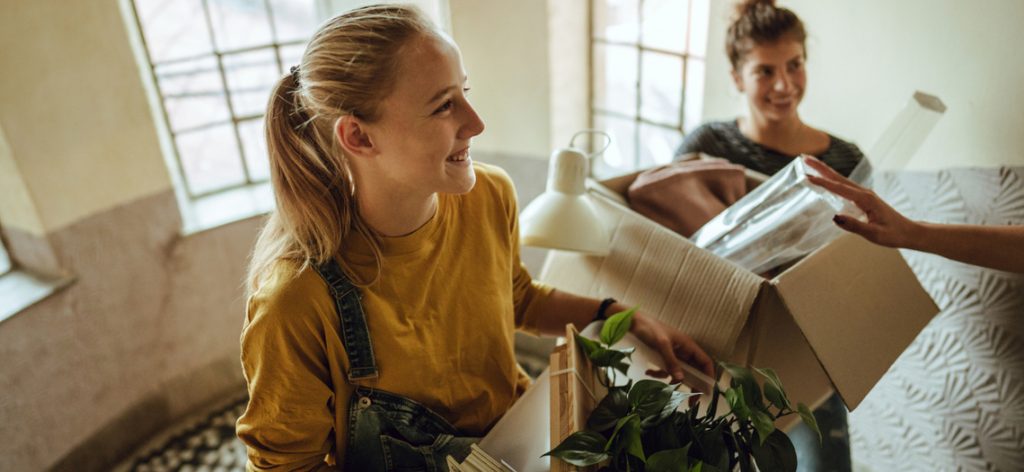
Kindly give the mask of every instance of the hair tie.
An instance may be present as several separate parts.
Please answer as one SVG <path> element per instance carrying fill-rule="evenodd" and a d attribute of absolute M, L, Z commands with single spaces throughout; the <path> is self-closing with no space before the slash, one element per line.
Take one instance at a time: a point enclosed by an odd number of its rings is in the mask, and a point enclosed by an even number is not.
<path fill-rule="evenodd" d="M 299 85 L 300 80 L 299 67 L 297 66 L 292 66 L 290 69 L 290 73 L 292 77 L 294 82 Z"/>

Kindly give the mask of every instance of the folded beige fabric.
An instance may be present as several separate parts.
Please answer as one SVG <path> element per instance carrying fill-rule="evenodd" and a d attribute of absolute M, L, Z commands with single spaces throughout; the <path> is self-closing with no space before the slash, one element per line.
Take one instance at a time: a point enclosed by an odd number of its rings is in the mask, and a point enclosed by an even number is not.
<path fill-rule="evenodd" d="M 685 237 L 689 237 L 706 223 L 749 191 L 743 167 L 718 158 L 705 158 L 676 162 L 640 173 L 627 190 L 627 199 L 632 209 Z"/>

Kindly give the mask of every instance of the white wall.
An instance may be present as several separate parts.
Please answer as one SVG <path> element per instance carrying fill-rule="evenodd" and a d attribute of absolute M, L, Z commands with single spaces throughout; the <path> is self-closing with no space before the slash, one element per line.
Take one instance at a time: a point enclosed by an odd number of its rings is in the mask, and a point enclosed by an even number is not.
<path fill-rule="evenodd" d="M 470 99 L 486 124 L 486 131 L 474 140 L 473 146 L 477 151 L 492 152 L 511 155 L 546 158 L 550 152 L 550 120 L 547 0 L 491 1 L 468 0 L 449 0 L 453 36 L 461 50 L 472 88 Z"/>
<path fill-rule="evenodd" d="M 794 10 L 804 21 L 809 34 L 808 89 L 800 114 L 810 124 L 856 142 L 867 152 L 916 89 L 939 96 L 949 109 L 908 165 L 909 170 L 975 166 L 1024 165 L 1024 53 L 1019 46 L 1024 37 L 1020 25 L 1024 18 L 1024 2 L 1017 0 L 988 0 L 977 2 L 962 0 L 858 0 L 787 0 L 779 3 Z M 704 119 L 731 118 L 745 109 L 732 84 L 724 51 L 724 31 L 732 11 L 729 2 L 713 2 Z"/>

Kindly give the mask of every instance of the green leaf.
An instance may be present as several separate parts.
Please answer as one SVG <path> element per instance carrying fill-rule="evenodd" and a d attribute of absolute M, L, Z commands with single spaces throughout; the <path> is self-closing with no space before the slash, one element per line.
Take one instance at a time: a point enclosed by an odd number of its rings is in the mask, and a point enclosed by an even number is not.
<path fill-rule="evenodd" d="M 629 413 L 630 407 L 626 391 L 620 388 L 612 388 L 595 408 L 588 419 L 586 428 L 599 432 L 605 431 L 615 426 L 619 419 L 625 416 Z"/>
<path fill-rule="evenodd" d="M 782 386 L 781 381 L 774 370 L 769 368 L 755 368 L 753 369 L 765 378 L 764 393 L 766 398 L 779 409 L 791 409 L 791 406 Z"/>
<path fill-rule="evenodd" d="M 815 418 L 812 413 L 806 405 L 802 403 L 798 403 L 798 412 L 803 422 L 818 435 L 820 444 L 822 440 L 821 432 Z"/>
<path fill-rule="evenodd" d="M 743 367 L 731 363 L 720 362 L 720 365 L 731 375 L 731 386 L 735 388 L 741 388 L 743 391 L 743 396 L 750 410 L 765 410 L 762 400 L 761 390 L 751 371 Z"/>
<path fill-rule="evenodd" d="M 691 453 L 694 453 L 694 457 L 700 457 L 705 463 L 704 470 L 717 469 L 727 471 L 731 452 L 724 438 L 724 434 L 728 434 L 727 431 L 729 427 L 724 421 L 717 421 L 713 426 L 706 430 L 698 431 L 695 440 L 698 450 L 694 452 L 691 447 Z"/>
<path fill-rule="evenodd" d="M 752 410 L 752 422 L 760 438 L 762 443 L 775 429 L 774 423 L 772 418 L 769 414 L 759 410 Z"/>
<path fill-rule="evenodd" d="M 635 414 L 631 414 L 619 420 L 611 437 L 605 445 L 605 449 L 611 452 L 612 457 L 618 457 L 623 450 L 630 455 L 637 457 L 642 461 L 646 460 L 643 449 L 641 434 L 640 418 Z"/>
<path fill-rule="evenodd" d="M 666 406 L 671 403 L 674 387 L 661 381 L 649 379 L 637 381 L 630 390 L 628 396 L 629 401 L 632 406 L 634 411 L 645 421 L 653 417 L 659 417 Z"/>
<path fill-rule="evenodd" d="M 633 317 L 638 307 L 634 307 L 625 311 L 614 314 L 607 319 L 601 329 L 600 338 L 605 345 L 612 346 L 621 340 L 629 330 L 631 326 Z"/>
<path fill-rule="evenodd" d="M 703 467 L 704 463 L 702 461 L 698 461 L 692 466 L 691 466 L 688 472 L 702 472 Z"/>
<path fill-rule="evenodd" d="M 731 408 L 732 412 L 738 419 L 743 420 L 749 419 L 751 415 L 751 412 L 744 398 L 743 389 L 731 388 L 725 391 L 724 395 Z"/>
<path fill-rule="evenodd" d="M 780 431 L 775 430 L 768 436 L 766 440 L 755 440 L 751 446 L 751 452 L 757 465 L 759 470 L 766 471 L 793 472 L 797 471 L 797 459 L 796 452 L 792 443 L 788 437 Z"/>
<path fill-rule="evenodd" d="M 582 348 L 585 354 L 589 359 L 593 359 L 594 353 L 600 350 L 605 349 L 598 342 L 585 337 L 579 334 L 574 335 L 576 341 Z"/>
<path fill-rule="evenodd" d="M 605 451 L 605 438 L 597 433 L 589 431 L 581 431 L 572 434 L 555 448 L 540 457 L 550 455 L 570 464 L 580 467 L 584 467 L 598 463 L 608 459 L 609 455 Z"/>
<path fill-rule="evenodd" d="M 657 452 L 667 450 L 680 448 L 691 443 L 692 436 L 686 428 L 680 428 L 679 421 L 686 421 L 681 419 L 683 414 L 682 412 L 672 412 L 674 414 L 667 419 L 648 428 L 644 428 L 642 440 L 646 452 Z"/>
<path fill-rule="evenodd" d="M 647 459 L 645 471 L 649 472 L 688 472 L 688 465 L 690 461 L 688 454 L 689 445 L 681 448 L 660 451 L 652 455 Z"/>
<path fill-rule="evenodd" d="M 607 367 L 616 366 L 624 362 L 622 361 L 633 354 L 634 348 L 623 350 L 599 348 L 589 357 L 594 365 L 600 367 Z"/>
<path fill-rule="evenodd" d="M 659 423 L 665 420 L 678 410 L 679 406 L 688 398 L 701 395 L 698 393 L 687 393 L 676 391 L 672 391 L 669 401 L 663 406 L 660 412 L 656 415 L 649 417 L 642 422 L 642 426 L 649 427 Z"/>

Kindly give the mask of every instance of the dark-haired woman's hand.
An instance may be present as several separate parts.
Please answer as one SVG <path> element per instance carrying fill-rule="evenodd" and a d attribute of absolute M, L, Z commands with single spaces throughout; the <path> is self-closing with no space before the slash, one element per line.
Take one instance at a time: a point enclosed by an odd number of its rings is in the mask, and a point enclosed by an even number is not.
<path fill-rule="evenodd" d="M 853 202 L 866 214 L 868 221 L 863 222 L 851 216 L 839 214 L 832 219 L 843 229 L 855 233 L 874 243 L 885 246 L 903 248 L 911 246 L 921 229 L 919 224 L 905 217 L 890 206 L 871 190 L 862 187 L 839 174 L 822 162 L 810 156 L 804 156 L 804 163 L 818 171 L 822 177 L 807 175 L 809 181 Z"/>

